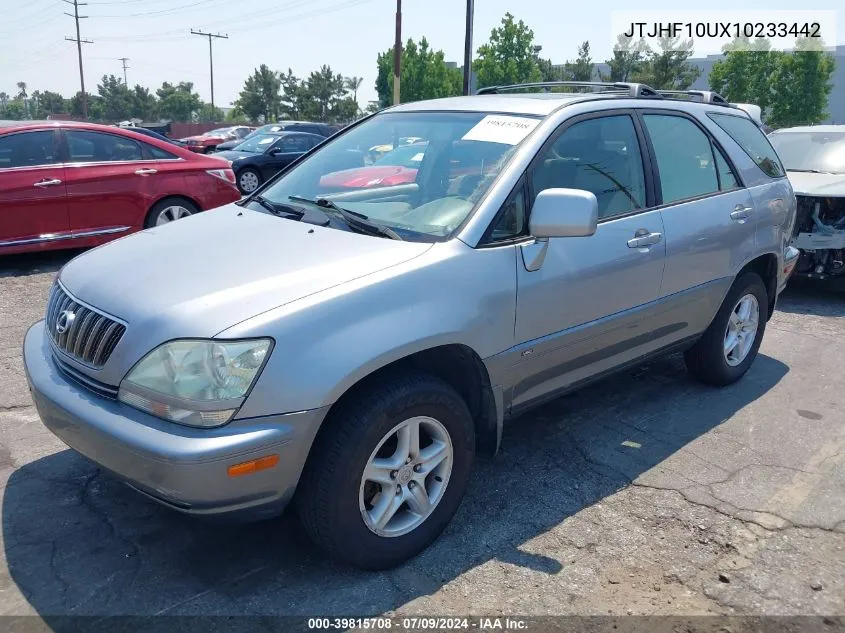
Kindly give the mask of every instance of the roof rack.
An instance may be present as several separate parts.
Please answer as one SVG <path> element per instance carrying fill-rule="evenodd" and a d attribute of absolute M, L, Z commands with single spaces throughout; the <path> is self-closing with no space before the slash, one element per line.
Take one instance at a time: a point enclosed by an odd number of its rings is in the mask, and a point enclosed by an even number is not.
<path fill-rule="evenodd" d="M 477 95 L 492 94 L 535 88 L 545 88 L 549 91 L 555 87 L 574 87 L 599 88 L 604 90 L 593 90 L 601 94 L 620 94 L 635 98 L 662 98 L 661 94 L 657 91 L 644 84 L 617 82 L 591 82 L 569 81 L 554 81 L 550 82 L 539 82 L 500 86 L 492 86 L 479 89 L 476 93 Z"/>
<path fill-rule="evenodd" d="M 730 105 L 730 103 L 723 97 L 716 92 L 695 90 L 659 90 L 658 93 L 665 97 L 681 96 L 698 97 L 702 103 L 718 105 Z"/>

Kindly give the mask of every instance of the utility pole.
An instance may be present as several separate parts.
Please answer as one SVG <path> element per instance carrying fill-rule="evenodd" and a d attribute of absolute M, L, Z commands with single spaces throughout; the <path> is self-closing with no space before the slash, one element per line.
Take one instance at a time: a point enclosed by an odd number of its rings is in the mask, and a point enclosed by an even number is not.
<path fill-rule="evenodd" d="M 394 51 L 394 89 L 393 102 L 397 106 L 400 102 L 400 87 L 401 65 L 402 40 L 401 31 L 401 0 L 397 0 L 396 21 L 396 27 Z"/>
<path fill-rule="evenodd" d="M 85 90 L 81 43 L 93 43 L 93 40 L 85 40 L 81 39 L 80 32 L 79 20 L 87 18 L 89 16 L 80 16 L 78 10 L 79 6 L 85 6 L 87 3 L 76 0 L 62 0 L 66 3 L 74 6 L 74 14 L 66 13 L 64 14 L 74 18 L 76 30 L 76 38 L 69 37 L 65 37 L 66 41 L 71 41 L 77 43 L 81 90 L 83 118 L 87 120 L 88 116 L 87 99 L 87 95 Z"/>
<path fill-rule="evenodd" d="M 202 32 L 201 30 L 195 30 L 191 29 L 191 34 L 203 36 L 208 38 L 209 48 L 210 70 L 211 102 L 211 113 L 213 119 L 215 114 L 214 97 L 213 60 L 212 38 L 228 39 L 228 35 L 224 34 L 215 34 Z"/>
<path fill-rule="evenodd" d="M 124 78 L 124 84 L 127 88 L 128 87 L 127 76 L 126 72 L 128 68 L 127 63 L 129 60 L 129 58 L 118 58 L 122 63 Z"/>
<path fill-rule="evenodd" d="M 474 9 L 474 0 L 467 0 L 466 15 L 466 24 L 465 43 L 464 56 L 463 89 L 464 95 L 469 95 L 471 91 L 472 61 L 472 47 L 473 31 Z"/>

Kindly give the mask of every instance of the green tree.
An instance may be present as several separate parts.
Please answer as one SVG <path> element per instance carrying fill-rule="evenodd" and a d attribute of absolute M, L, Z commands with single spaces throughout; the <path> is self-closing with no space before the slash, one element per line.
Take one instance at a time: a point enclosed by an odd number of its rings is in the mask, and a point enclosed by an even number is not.
<path fill-rule="evenodd" d="M 752 41 L 745 37 L 735 39 L 732 43 L 724 47 L 725 57 L 715 63 L 708 77 L 708 83 L 711 89 L 733 102 L 758 104 L 764 112 L 770 107 L 774 93 L 773 76 L 780 63 L 784 53 L 772 50 L 768 39 L 760 38 Z"/>
<path fill-rule="evenodd" d="M 22 99 L 15 99 L 8 102 L 4 109 L 4 117 L 10 120 L 24 120 L 27 116 L 26 108 Z"/>
<path fill-rule="evenodd" d="M 281 89 L 281 112 L 290 119 L 297 119 L 301 118 L 301 113 L 306 96 L 302 81 L 293 72 L 289 67 L 287 73 L 279 73 L 279 77 Z"/>
<path fill-rule="evenodd" d="M 834 58 L 822 50 L 818 43 L 801 37 L 796 43 L 794 52 L 780 56 L 778 65 L 772 75 L 773 92 L 768 123 L 775 128 L 818 123 L 828 117 L 827 111 L 829 96 L 832 89 L 831 78 L 835 68 Z"/>
<path fill-rule="evenodd" d="M 659 90 L 686 90 L 700 75 L 700 69 L 687 61 L 693 53 L 693 40 L 683 40 L 679 37 L 663 37 L 659 39 L 659 51 L 650 51 L 646 53 L 645 60 L 640 69 L 634 76 L 635 81 L 641 82 Z"/>
<path fill-rule="evenodd" d="M 193 82 L 179 82 L 176 86 L 165 81 L 160 88 L 156 90 L 159 101 L 159 112 L 161 117 L 176 121 L 191 121 L 193 112 L 199 113 L 202 107 L 202 102 L 198 94 L 193 91 Z"/>
<path fill-rule="evenodd" d="M 304 93 L 303 114 L 306 118 L 326 122 L 330 120 L 337 107 L 337 102 L 341 100 L 346 94 L 343 76 L 338 73 L 334 73 L 330 66 L 324 64 L 319 70 L 311 72 L 304 84 Z"/>
<path fill-rule="evenodd" d="M 357 93 L 364 81 L 363 77 L 352 76 L 344 79 L 346 91 L 352 93 L 352 97 L 356 104 L 358 103 Z"/>
<path fill-rule="evenodd" d="M 631 81 L 632 77 L 641 73 L 646 56 L 651 51 L 643 39 L 634 42 L 632 38 L 620 34 L 617 38 L 617 43 L 614 48 L 613 57 L 605 61 L 610 70 L 609 74 L 600 76 L 603 81 L 620 82 L 626 82 Z"/>
<path fill-rule="evenodd" d="M 44 115 L 64 113 L 68 112 L 68 106 L 67 102 L 61 94 L 50 91 L 44 91 L 40 96 L 40 108 Z"/>
<path fill-rule="evenodd" d="M 0 92 L 0 108 L 5 109 L 8 104 L 10 99 L 8 94 L 4 92 Z"/>
<path fill-rule="evenodd" d="M 219 122 L 224 121 L 226 117 L 221 109 L 216 107 L 212 108 L 211 104 L 203 101 L 197 113 L 200 121 Z"/>
<path fill-rule="evenodd" d="M 104 107 L 103 100 L 100 96 L 86 93 L 86 99 L 88 107 L 88 119 L 94 121 L 100 121 L 104 120 Z M 76 116 L 82 116 L 82 92 L 78 91 L 70 100 L 70 113 Z"/>
<path fill-rule="evenodd" d="M 281 82 L 279 76 L 263 64 L 248 77 L 236 103 L 246 116 L 253 122 L 275 122 L 281 114 L 282 110 Z"/>
<path fill-rule="evenodd" d="M 555 64 L 549 59 L 545 59 L 540 56 L 543 47 L 536 44 L 533 48 L 536 62 L 540 75 L 540 81 L 546 82 L 559 81 L 570 79 L 564 67 Z"/>
<path fill-rule="evenodd" d="M 473 64 L 477 77 L 478 87 L 535 82 L 542 79 L 534 48 L 534 32 L 521 20 L 515 22 L 512 13 L 506 13 L 499 27 L 492 29 L 489 41 L 478 48 L 478 57 Z"/>
<path fill-rule="evenodd" d="M 147 88 L 136 84 L 131 93 L 132 110 L 135 116 L 145 121 L 153 121 L 157 118 L 158 110 L 158 103 L 155 95 Z"/>
<path fill-rule="evenodd" d="M 459 95 L 462 91 L 462 75 L 460 70 L 446 65 L 444 52 L 440 50 L 435 51 L 424 36 L 418 44 L 410 38 L 402 49 L 400 88 L 402 102 L 408 102 Z M 390 48 L 386 52 L 379 54 L 377 59 L 378 71 L 376 82 L 376 89 L 381 107 L 387 107 L 393 103 L 394 65 L 394 49 Z"/>
<path fill-rule="evenodd" d="M 565 72 L 575 81 L 579 81 L 588 82 L 593 80 L 594 70 L 594 65 L 590 53 L 590 46 L 589 41 L 584 41 L 578 48 L 576 60 L 565 64 Z"/>
<path fill-rule="evenodd" d="M 133 103 L 133 94 L 123 82 L 114 75 L 104 75 L 100 83 L 97 87 L 99 96 L 102 98 L 103 106 L 102 116 L 109 121 L 117 122 L 132 118 L 134 114 Z"/>

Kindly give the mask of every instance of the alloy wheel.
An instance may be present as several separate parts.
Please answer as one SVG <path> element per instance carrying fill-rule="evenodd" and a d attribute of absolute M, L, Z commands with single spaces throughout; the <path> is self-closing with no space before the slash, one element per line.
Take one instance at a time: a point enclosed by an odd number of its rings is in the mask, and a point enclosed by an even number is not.
<path fill-rule="evenodd" d="M 179 205 L 172 205 L 165 208 L 159 213 L 155 223 L 156 226 L 160 226 L 188 216 L 192 215 L 191 211 L 183 206 Z"/>
<path fill-rule="evenodd" d="M 397 537 L 413 531 L 430 516 L 444 495 L 453 465 L 453 446 L 448 432 L 441 422 L 431 417 L 419 416 L 404 420 L 385 435 L 370 456 L 362 476 L 359 491 L 359 508 L 366 526 L 375 534 L 385 537 Z"/>
<path fill-rule="evenodd" d="M 725 333 L 723 350 L 728 365 L 735 366 L 740 364 L 746 359 L 754 344 L 759 326 L 759 305 L 756 297 L 752 294 L 746 294 L 740 298 L 730 315 Z"/>
<path fill-rule="evenodd" d="M 250 193 L 257 189 L 259 185 L 258 176 L 254 172 L 246 171 L 241 174 L 239 178 L 239 184 L 242 191 L 246 193 Z"/>

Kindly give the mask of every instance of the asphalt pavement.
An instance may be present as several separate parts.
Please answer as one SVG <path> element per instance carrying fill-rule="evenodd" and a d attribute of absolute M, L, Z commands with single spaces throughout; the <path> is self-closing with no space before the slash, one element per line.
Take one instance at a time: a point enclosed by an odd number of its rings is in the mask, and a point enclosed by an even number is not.
<path fill-rule="evenodd" d="M 41 318 L 54 273 L 70 257 L 64 254 L 7 257 L 0 261 L 0 474 L 2 521 L 0 556 L 0 615 L 38 615 L 49 629 L 67 615 L 375 615 L 379 614 L 662 615 L 845 615 L 845 295 L 805 284 L 788 290 L 768 327 L 759 357 L 743 381 L 724 390 L 702 386 L 687 375 L 680 356 L 671 356 L 612 377 L 515 420 L 506 428 L 502 451 L 495 459 L 479 461 L 464 503 L 442 538 L 419 558 L 385 574 L 353 571 L 323 557 L 291 516 L 249 525 L 217 525 L 183 516 L 142 497 L 66 447 L 41 425 L 27 390 L 20 353 L 25 329 Z"/>

